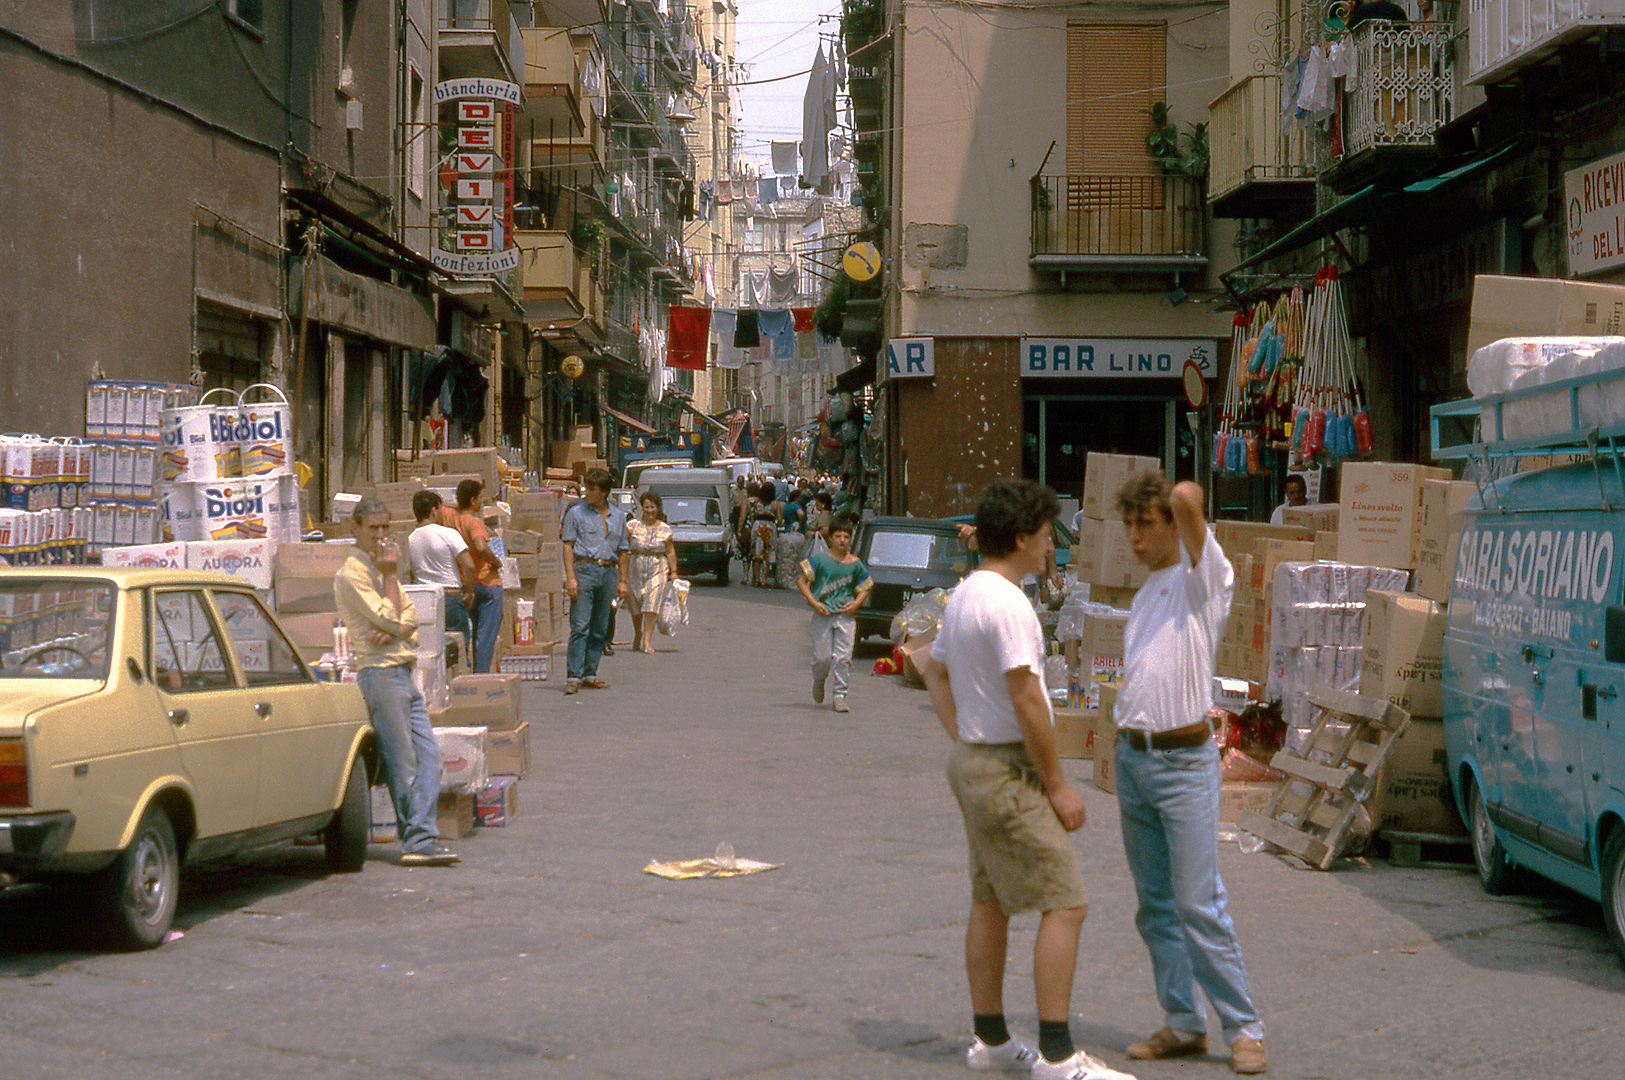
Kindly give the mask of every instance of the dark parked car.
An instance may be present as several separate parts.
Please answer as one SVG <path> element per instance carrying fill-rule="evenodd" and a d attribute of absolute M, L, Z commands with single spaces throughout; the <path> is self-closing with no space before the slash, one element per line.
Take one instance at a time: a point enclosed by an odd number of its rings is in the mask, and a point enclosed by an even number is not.
<path fill-rule="evenodd" d="M 873 596 L 857 617 L 857 633 L 860 638 L 873 634 L 888 635 L 892 619 L 914 595 L 939 587 L 952 588 L 977 566 L 977 555 L 958 534 L 958 525 L 947 520 L 904 517 L 877 517 L 860 523 L 853 547 L 874 581 Z"/>

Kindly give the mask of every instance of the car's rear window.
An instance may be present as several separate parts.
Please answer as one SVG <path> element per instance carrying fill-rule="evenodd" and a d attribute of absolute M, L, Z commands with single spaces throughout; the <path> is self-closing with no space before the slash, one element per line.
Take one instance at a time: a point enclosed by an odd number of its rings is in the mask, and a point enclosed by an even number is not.
<path fill-rule="evenodd" d="M 73 678 L 105 680 L 109 670 L 109 640 L 112 627 L 115 592 L 111 584 L 48 578 L 14 578 L 0 582 L 0 678 L 35 679 Z"/>
<path fill-rule="evenodd" d="M 967 543 L 956 535 L 878 528 L 871 534 L 864 562 L 870 567 L 963 573 L 968 567 L 970 555 Z"/>
<path fill-rule="evenodd" d="M 696 525 L 720 525 L 722 521 L 718 500 L 684 496 L 663 498 L 663 508 L 668 522 L 673 525 L 691 524 Z"/>

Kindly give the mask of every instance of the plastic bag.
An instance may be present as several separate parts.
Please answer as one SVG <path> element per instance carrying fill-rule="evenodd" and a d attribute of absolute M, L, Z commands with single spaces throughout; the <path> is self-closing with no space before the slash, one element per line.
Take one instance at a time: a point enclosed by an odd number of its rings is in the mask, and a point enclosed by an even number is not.
<path fill-rule="evenodd" d="M 688 623 L 686 601 L 691 583 L 681 578 L 670 581 L 662 595 L 657 624 L 661 633 L 669 636 L 675 634 L 677 627 Z"/>
<path fill-rule="evenodd" d="M 900 643 L 906 636 L 928 632 L 939 625 L 950 594 L 948 590 L 937 588 L 912 597 L 892 620 L 889 635 L 893 643 Z"/>

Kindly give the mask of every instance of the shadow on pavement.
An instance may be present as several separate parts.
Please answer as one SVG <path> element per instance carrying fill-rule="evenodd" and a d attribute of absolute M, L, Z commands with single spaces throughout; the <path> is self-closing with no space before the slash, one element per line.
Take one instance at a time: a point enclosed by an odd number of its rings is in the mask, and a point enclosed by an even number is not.
<path fill-rule="evenodd" d="M 27 883 L 0 891 L 0 977 L 32 978 L 67 962 L 106 951 L 99 940 L 87 880 L 71 878 L 55 884 Z M 328 875 L 322 847 L 287 843 L 183 868 L 174 928 L 183 932 L 271 897 L 287 894 Z"/>

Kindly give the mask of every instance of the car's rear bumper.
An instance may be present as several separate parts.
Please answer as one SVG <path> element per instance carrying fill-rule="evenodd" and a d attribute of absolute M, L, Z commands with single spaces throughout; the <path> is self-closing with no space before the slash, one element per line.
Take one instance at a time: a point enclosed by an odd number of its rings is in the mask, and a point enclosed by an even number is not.
<path fill-rule="evenodd" d="M 25 872 L 49 866 L 59 861 L 65 852 L 76 822 L 74 815 L 66 810 L 46 813 L 0 817 L 0 868 L 8 872 Z"/>

